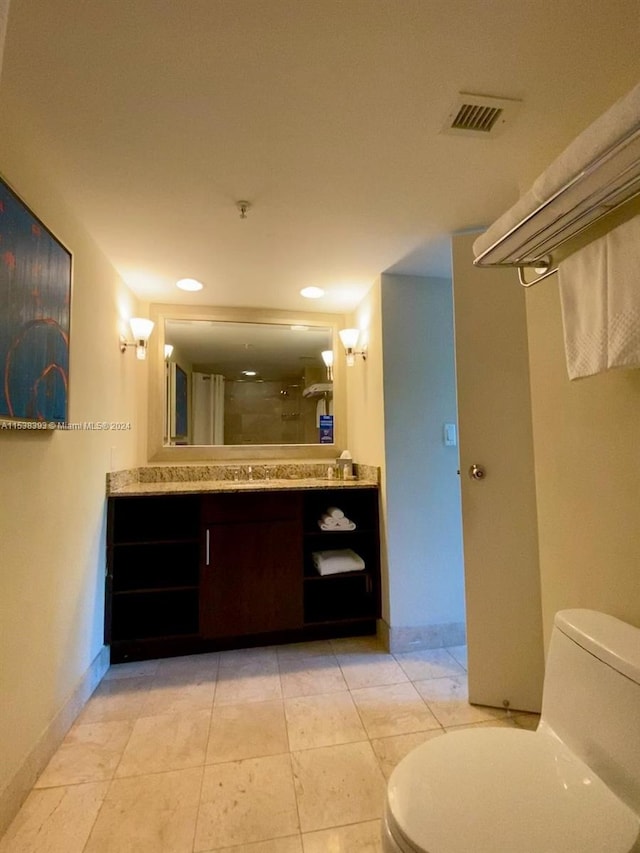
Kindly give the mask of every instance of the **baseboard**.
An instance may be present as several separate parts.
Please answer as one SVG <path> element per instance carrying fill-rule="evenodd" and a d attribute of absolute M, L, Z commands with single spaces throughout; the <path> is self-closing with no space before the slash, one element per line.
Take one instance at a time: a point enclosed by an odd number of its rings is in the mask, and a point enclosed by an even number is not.
<path fill-rule="evenodd" d="M 101 680 L 109 667 L 109 647 L 104 645 L 86 671 L 76 688 L 39 739 L 18 771 L 0 794 L 0 837 L 4 834 L 37 780 L 66 735 L 71 726 Z"/>
<path fill-rule="evenodd" d="M 419 626 L 400 627 L 390 626 L 383 620 L 378 621 L 378 635 L 385 646 L 391 653 L 401 653 L 414 650 L 431 649 L 464 645 L 466 641 L 466 627 L 464 622 L 458 622 Z"/>

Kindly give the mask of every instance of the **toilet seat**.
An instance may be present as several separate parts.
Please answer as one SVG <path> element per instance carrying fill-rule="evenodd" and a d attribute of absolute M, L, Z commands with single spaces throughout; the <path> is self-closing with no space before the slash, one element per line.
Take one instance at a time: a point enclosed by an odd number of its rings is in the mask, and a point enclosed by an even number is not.
<path fill-rule="evenodd" d="M 497 727 L 465 730 L 431 740 L 409 753 L 394 770 L 389 780 L 385 820 L 386 830 L 402 853 L 588 853 L 631 853 L 640 839 L 640 823 L 633 811 L 618 799 L 590 768 L 574 755 L 549 730 L 534 732 Z"/>

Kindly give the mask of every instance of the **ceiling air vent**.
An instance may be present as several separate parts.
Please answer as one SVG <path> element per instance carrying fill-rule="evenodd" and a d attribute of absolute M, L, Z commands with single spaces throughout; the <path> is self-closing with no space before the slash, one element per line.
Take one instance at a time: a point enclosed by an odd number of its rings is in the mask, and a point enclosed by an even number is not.
<path fill-rule="evenodd" d="M 521 104 L 521 100 L 500 98 L 463 92 L 459 94 L 458 98 L 450 110 L 442 130 L 445 134 L 463 134 L 468 136 L 485 137 L 498 135 L 513 118 Z"/>

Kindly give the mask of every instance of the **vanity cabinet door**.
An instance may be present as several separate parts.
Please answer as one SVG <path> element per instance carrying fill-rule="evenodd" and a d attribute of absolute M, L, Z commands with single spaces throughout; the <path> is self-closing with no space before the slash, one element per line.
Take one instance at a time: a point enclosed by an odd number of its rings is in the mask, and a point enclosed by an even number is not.
<path fill-rule="evenodd" d="M 203 638 L 229 637 L 258 634 L 300 628 L 303 624 L 302 601 L 302 535 L 301 502 L 298 494 L 252 494 L 208 495 L 203 506 L 203 548 L 200 589 L 200 633 Z"/>

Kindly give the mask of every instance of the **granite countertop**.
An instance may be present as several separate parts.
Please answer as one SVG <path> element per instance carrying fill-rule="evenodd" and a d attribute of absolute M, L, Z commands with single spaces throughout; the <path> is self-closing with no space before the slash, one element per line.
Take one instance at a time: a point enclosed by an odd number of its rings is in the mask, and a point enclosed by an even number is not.
<path fill-rule="evenodd" d="M 264 479 L 248 481 L 210 480 L 171 482 L 136 482 L 109 491 L 109 496 L 177 495 L 181 494 L 254 492 L 292 490 L 317 490 L 331 488 L 347 489 L 378 487 L 376 480 L 358 479 L 345 480 L 334 478 L 316 478 L 290 479 Z"/>
<path fill-rule="evenodd" d="M 235 464 L 226 465 L 148 466 L 107 474 L 107 496 L 130 496 L 241 492 L 261 492 L 266 491 L 370 488 L 379 486 L 379 471 L 377 467 L 362 465 L 354 466 L 355 476 L 347 480 L 327 476 L 327 463 L 303 464 L 267 464 L 262 463 L 251 466 Z"/>

